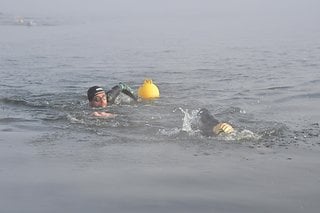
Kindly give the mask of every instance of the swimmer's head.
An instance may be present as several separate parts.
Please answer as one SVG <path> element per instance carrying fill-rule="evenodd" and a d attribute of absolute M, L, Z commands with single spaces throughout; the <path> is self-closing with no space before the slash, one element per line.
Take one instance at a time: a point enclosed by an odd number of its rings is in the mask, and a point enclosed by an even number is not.
<path fill-rule="evenodd" d="M 107 105 L 107 99 L 106 94 L 103 88 L 102 88 L 98 86 L 92 86 L 94 87 L 90 87 L 87 92 L 88 99 L 92 107 L 106 107 Z"/>
<path fill-rule="evenodd" d="M 104 92 L 103 88 L 102 88 L 98 86 L 92 86 L 94 87 L 90 87 L 87 92 L 88 100 L 91 101 L 92 101 L 95 95 L 101 92 Z"/>

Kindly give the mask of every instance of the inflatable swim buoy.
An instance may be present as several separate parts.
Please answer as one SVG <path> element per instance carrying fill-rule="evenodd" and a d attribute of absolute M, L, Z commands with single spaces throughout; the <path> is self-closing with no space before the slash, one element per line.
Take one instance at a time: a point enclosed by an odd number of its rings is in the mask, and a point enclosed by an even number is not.
<path fill-rule="evenodd" d="M 151 79 L 146 79 L 143 84 L 139 87 L 138 92 L 139 97 L 143 98 L 141 99 L 146 99 L 159 98 L 160 96 L 159 90 L 157 86 L 154 84 L 153 83 Z"/>

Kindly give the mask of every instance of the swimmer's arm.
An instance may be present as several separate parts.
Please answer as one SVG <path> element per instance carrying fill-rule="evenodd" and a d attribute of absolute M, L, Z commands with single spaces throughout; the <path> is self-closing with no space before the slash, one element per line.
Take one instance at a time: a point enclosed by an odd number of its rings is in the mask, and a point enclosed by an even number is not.
<path fill-rule="evenodd" d="M 121 88 L 117 85 L 115 86 L 111 89 L 112 90 L 107 91 L 107 98 L 108 104 L 112 104 L 114 103 L 116 99 L 119 95 L 121 91 Z"/>
<path fill-rule="evenodd" d="M 225 133 L 229 133 L 227 134 L 234 132 L 234 130 L 232 126 L 230 124 L 221 122 L 222 123 L 219 123 L 213 127 L 213 133 L 217 135 L 223 132 Z"/>
<path fill-rule="evenodd" d="M 105 112 L 101 112 L 95 111 L 97 112 L 93 112 L 92 115 L 92 116 L 96 117 L 107 118 L 112 118 L 116 116 L 116 115 L 111 113 Z"/>
<path fill-rule="evenodd" d="M 125 84 L 121 82 L 118 85 L 114 86 L 111 90 L 107 92 L 108 103 L 113 104 L 116 98 L 119 96 L 120 92 L 121 92 L 127 95 L 131 98 L 136 101 L 138 101 L 138 97 L 136 96 L 131 88 Z"/>
<path fill-rule="evenodd" d="M 121 88 L 121 92 L 122 92 L 130 97 L 135 101 L 138 101 L 138 98 L 134 93 L 133 89 L 131 88 L 127 85 L 121 82 L 117 85 Z"/>

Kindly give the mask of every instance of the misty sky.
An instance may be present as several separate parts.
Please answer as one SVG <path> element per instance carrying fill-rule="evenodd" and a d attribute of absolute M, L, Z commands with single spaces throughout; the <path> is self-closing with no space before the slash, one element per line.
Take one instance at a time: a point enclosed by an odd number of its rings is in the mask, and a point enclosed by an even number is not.
<path fill-rule="evenodd" d="M 306 30 L 312 30 L 312 32 L 320 32 L 320 0 L 0 0 L 0 12 L 16 16 L 36 16 L 40 15 L 53 16 L 66 16 L 87 18 L 88 17 L 120 17 L 127 20 L 133 20 L 138 17 L 138 20 L 151 20 L 155 18 L 159 20 L 163 19 L 163 23 L 169 23 L 168 18 L 178 18 L 181 23 L 189 23 L 184 20 L 210 20 L 223 25 L 229 24 L 234 25 L 243 25 L 247 30 L 251 26 L 266 26 L 277 25 L 276 29 L 286 28 L 294 31 L 296 26 L 300 26 Z"/>
<path fill-rule="evenodd" d="M 265 16 L 270 15 L 279 15 L 297 17 L 315 17 L 319 18 L 320 10 L 320 1 L 316 0 L 0 0 L 0 12 L 21 13 L 26 13 L 71 14 L 103 14 L 107 13 L 116 14 L 137 14 L 141 13 L 148 14 L 178 14 L 196 14 L 221 13 L 248 16 L 257 16 L 261 15 Z"/>

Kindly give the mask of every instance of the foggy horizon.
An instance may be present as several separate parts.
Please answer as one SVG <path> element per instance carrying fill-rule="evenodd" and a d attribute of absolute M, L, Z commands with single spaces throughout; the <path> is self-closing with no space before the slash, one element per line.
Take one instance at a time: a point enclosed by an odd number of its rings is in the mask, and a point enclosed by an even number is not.
<path fill-rule="evenodd" d="M 86 15 L 125 15 L 129 16 L 134 15 L 146 15 L 155 16 L 164 15 L 162 16 L 172 15 L 176 16 L 181 15 L 210 15 L 217 14 L 234 17 L 255 17 L 259 19 L 264 16 L 271 18 L 274 16 L 284 18 L 289 20 L 304 19 L 311 21 L 317 21 L 320 16 L 318 11 L 320 7 L 319 1 L 313 0 L 302 1 L 298 0 L 282 0 L 278 1 L 274 0 L 269 1 L 255 0 L 244 0 L 240 1 L 232 0 L 223 1 L 219 0 L 204 0 L 200 1 L 192 0 L 166 0 L 162 1 L 142 0 L 133 1 L 127 0 L 118 1 L 114 0 L 94 0 L 90 1 L 80 0 L 58 0 L 54 1 L 50 0 L 31 0 L 27 1 L 19 0 L 0 0 L 1 7 L 0 12 L 25 15 L 36 15 L 40 14 L 55 15 L 73 15 L 77 16 Z"/>

